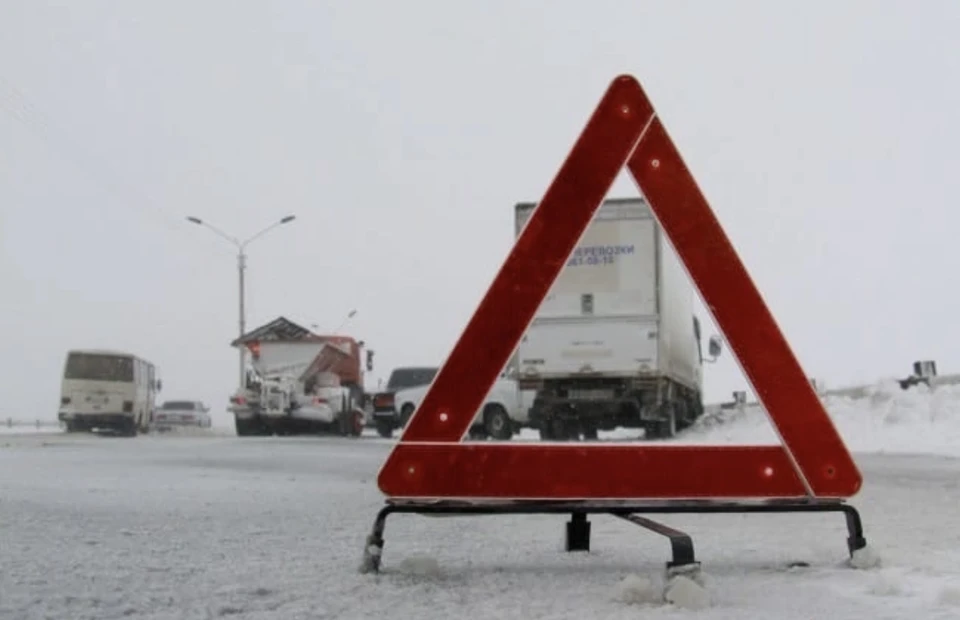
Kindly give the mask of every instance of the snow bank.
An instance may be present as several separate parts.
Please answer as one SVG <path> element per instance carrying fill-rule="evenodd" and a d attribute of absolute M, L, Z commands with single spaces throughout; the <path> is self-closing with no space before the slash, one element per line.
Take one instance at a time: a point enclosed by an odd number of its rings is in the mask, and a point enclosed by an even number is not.
<path fill-rule="evenodd" d="M 192 427 L 174 428 L 169 431 L 163 432 L 151 431 L 149 435 L 153 437 L 178 436 L 213 437 L 221 437 L 236 436 L 235 429 L 214 426 L 208 428 Z M 0 436 L 7 435 L 66 435 L 65 430 L 57 425 L 36 426 L 31 424 L 21 424 L 12 426 L 0 425 Z M 86 436 L 86 432 L 75 436 Z"/>
<path fill-rule="evenodd" d="M 0 423 L 0 435 L 11 434 L 27 434 L 50 433 L 62 433 L 62 429 L 56 425 L 42 425 L 38 428 L 35 424 L 19 423 L 13 426 L 9 426 L 4 423 Z"/>
<path fill-rule="evenodd" d="M 833 421 L 850 449 L 856 452 L 878 452 L 928 454 L 960 457 L 960 386 L 946 385 L 933 389 L 920 385 L 903 391 L 895 381 L 879 383 L 868 390 L 863 398 L 825 397 L 824 403 Z M 706 415 L 692 428 L 675 441 L 685 444 L 732 444 L 767 445 L 780 443 L 766 415 L 758 406 L 749 406 L 741 410 L 729 410 Z"/>

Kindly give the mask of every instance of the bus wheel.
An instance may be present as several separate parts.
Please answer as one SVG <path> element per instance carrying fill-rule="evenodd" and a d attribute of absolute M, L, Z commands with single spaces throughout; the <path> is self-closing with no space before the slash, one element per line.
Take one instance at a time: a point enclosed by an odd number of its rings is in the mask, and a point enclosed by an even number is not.
<path fill-rule="evenodd" d="M 351 414 L 350 436 L 359 437 L 362 435 L 365 423 L 364 413 L 358 409 L 354 409 Z"/>
<path fill-rule="evenodd" d="M 131 437 L 136 437 L 138 433 L 138 423 L 137 419 L 130 419 L 125 422 L 121 428 L 121 432 L 124 436 Z"/>

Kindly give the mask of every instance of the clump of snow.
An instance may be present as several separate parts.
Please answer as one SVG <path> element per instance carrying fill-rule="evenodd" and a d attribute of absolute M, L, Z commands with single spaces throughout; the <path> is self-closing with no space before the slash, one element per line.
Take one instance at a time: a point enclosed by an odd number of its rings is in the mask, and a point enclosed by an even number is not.
<path fill-rule="evenodd" d="M 893 597 L 902 595 L 904 591 L 902 581 L 891 575 L 885 574 L 881 574 L 874 582 L 870 589 L 870 593 L 877 596 L 889 596 Z"/>
<path fill-rule="evenodd" d="M 942 589 L 938 597 L 937 601 L 940 605 L 954 607 L 960 607 L 960 586 L 947 586 Z"/>
<path fill-rule="evenodd" d="M 904 391 L 896 381 L 882 381 L 865 389 L 859 397 L 825 396 L 823 402 L 835 425 L 850 449 L 856 452 L 888 452 L 960 456 L 960 385 L 941 385 L 932 389 L 921 384 Z M 771 422 L 759 406 L 753 405 L 740 409 L 729 409 L 704 415 L 693 428 L 676 439 L 680 443 L 705 444 L 730 443 L 752 445 L 780 444 Z"/>
<path fill-rule="evenodd" d="M 876 552 L 869 545 L 854 551 L 850 560 L 850 564 L 853 568 L 862 569 L 870 569 L 879 567 L 881 564 L 881 559 L 878 553 Z"/>
<path fill-rule="evenodd" d="M 709 592 L 702 586 L 692 579 L 684 575 L 679 575 L 670 580 L 664 592 L 664 599 L 668 602 L 680 608 L 692 610 L 701 610 L 710 606 L 710 599 Z"/>
<path fill-rule="evenodd" d="M 624 578 L 618 585 L 617 599 L 623 603 L 640 605 L 649 604 L 662 604 L 664 600 L 663 591 L 663 585 L 649 578 L 639 575 L 632 574 Z"/>
<path fill-rule="evenodd" d="M 704 574 L 699 563 L 668 567 L 665 573 L 668 580 L 681 575 L 692 580 L 700 586 L 706 587 L 706 583 Z"/>
<path fill-rule="evenodd" d="M 696 578 L 699 573 L 693 572 L 688 574 L 679 574 L 664 580 L 656 579 L 634 574 L 629 575 L 619 582 L 617 590 L 617 600 L 625 604 L 638 605 L 657 605 L 670 604 L 681 609 L 698 610 L 708 608 L 712 602 L 708 591 Z"/>
<path fill-rule="evenodd" d="M 440 567 L 438 562 L 435 558 L 428 556 L 412 556 L 406 558 L 400 563 L 399 570 L 404 573 L 419 576 L 437 576 L 440 572 Z"/>
<path fill-rule="evenodd" d="M 362 557 L 359 570 L 362 574 L 373 572 L 378 568 L 382 553 L 382 548 L 376 544 L 369 538 L 365 547 L 365 551 Z"/>

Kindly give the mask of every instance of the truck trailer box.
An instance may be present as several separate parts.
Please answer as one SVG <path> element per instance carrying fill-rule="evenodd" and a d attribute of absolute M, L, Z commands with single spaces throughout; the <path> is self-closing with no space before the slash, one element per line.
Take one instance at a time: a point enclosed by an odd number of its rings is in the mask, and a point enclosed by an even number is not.
<path fill-rule="evenodd" d="M 650 390 L 684 391 L 684 407 L 698 409 L 700 397 L 703 361 L 699 323 L 694 313 L 695 288 L 680 260 L 644 198 L 607 199 L 598 210 L 541 305 L 517 348 L 517 369 L 523 388 L 544 390 L 545 397 L 576 404 L 580 416 L 606 417 L 608 421 L 596 420 L 602 428 L 609 428 L 613 418 L 623 425 L 631 418 L 618 412 L 631 391 L 637 401 L 652 405 L 637 415 L 637 426 L 643 426 L 642 418 L 661 418 L 663 413 L 654 410 L 672 396 L 652 394 Z M 522 203 L 515 205 L 515 235 L 519 236 L 536 203 Z"/>
<path fill-rule="evenodd" d="M 695 289 L 686 271 L 645 201 L 639 198 L 607 200 L 601 207 L 543 302 L 519 347 L 520 374 L 544 377 L 567 376 L 586 372 L 603 376 L 630 377 L 643 373 L 656 373 L 669 376 L 690 387 L 699 388 L 701 381 L 700 351 L 694 319 Z M 516 205 L 516 232 L 517 236 L 536 205 L 530 202 Z"/>

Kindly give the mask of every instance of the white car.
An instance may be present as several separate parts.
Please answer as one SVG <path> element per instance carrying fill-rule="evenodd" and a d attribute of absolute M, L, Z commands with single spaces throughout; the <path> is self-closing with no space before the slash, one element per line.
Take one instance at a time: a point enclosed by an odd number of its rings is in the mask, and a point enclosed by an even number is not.
<path fill-rule="evenodd" d="M 158 431 L 167 431 L 177 427 L 192 427 L 209 428 L 212 423 L 208 408 L 202 401 L 175 400 L 165 402 L 155 411 L 151 426 Z"/>
<path fill-rule="evenodd" d="M 496 440 L 509 440 L 528 423 L 528 410 L 532 405 L 536 392 L 532 390 L 520 390 L 517 380 L 501 377 L 494 384 L 488 393 L 483 406 L 477 413 L 471 428 L 471 436 L 488 436 Z M 394 405 L 399 415 L 400 426 L 404 427 L 426 394 L 430 384 L 397 390 L 394 395 Z"/>

